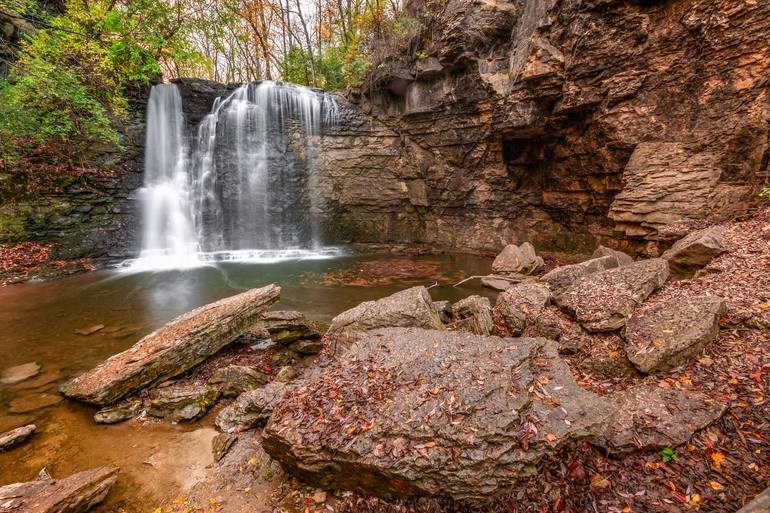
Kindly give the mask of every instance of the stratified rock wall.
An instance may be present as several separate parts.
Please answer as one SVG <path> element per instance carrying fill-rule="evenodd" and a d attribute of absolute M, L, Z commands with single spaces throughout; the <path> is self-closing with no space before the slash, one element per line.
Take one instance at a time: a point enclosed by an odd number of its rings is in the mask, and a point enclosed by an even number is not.
<path fill-rule="evenodd" d="M 360 110 L 325 140 L 324 192 L 331 233 L 342 239 L 381 241 L 421 241 L 465 249 L 492 250 L 514 241 L 532 240 L 541 248 L 588 250 L 603 240 L 655 255 L 665 237 L 659 230 L 672 222 L 724 218 L 748 211 L 758 203 L 757 191 L 768 180 L 768 138 L 770 62 L 770 2 L 766 0 L 671 0 L 667 1 L 547 0 L 477 1 L 450 0 L 441 8 L 413 1 L 410 8 L 422 24 L 407 53 L 376 69 L 369 88 L 349 97 L 353 108 Z"/>

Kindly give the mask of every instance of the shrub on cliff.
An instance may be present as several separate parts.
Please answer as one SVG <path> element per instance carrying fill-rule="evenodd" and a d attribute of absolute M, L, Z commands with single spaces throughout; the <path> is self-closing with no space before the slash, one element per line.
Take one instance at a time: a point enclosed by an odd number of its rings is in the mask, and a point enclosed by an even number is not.
<path fill-rule="evenodd" d="M 88 2 L 68 0 L 63 14 L 34 18 L 37 28 L 20 45 L 18 57 L 8 81 L 0 83 L 0 170 L 10 174 L 31 174 L 38 168 L 68 170 L 88 168 L 88 158 L 102 145 L 117 145 L 118 139 L 113 126 L 125 114 L 127 103 L 124 95 L 127 88 L 144 85 L 160 73 L 162 58 L 189 52 L 183 37 L 185 21 L 178 19 L 172 5 L 162 0 L 92 0 Z M 19 4 L 15 16 L 27 19 L 30 13 L 24 4 Z"/>

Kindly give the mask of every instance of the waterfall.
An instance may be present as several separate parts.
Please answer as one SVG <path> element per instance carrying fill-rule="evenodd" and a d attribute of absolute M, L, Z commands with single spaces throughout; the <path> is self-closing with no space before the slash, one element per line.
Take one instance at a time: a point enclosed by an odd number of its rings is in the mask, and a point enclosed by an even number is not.
<path fill-rule="evenodd" d="M 139 190 L 139 197 L 143 219 L 143 237 L 140 258 L 143 264 L 154 268 L 189 266 L 197 260 L 198 245 L 194 233 L 189 187 L 187 149 L 184 136 L 185 122 L 182 110 L 182 100 L 177 87 L 173 85 L 158 85 L 152 88 L 148 104 L 145 146 L 144 187 Z"/>
<path fill-rule="evenodd" d="M 320 204 L 316 164 L 319 156 L 321 129 L 338 123 L 338 105 L 331 96 L 304 87 L 267 81 L 242 85 L 225 97 L 216 99 L 210 113 L 187 135 L 181 97 L 176 85 L 159 85 L 152 88 L 148 107 L 144 187 L 139 192 L 144 221 L 142 249 L 139 257 L 125 267 L 136 270 L 188 267 L 215 261 L 272 261 L 287 258 L 317 258 L 338 254 L 337 248 L 324 248 L 321 244 L 318 224 Z"/>

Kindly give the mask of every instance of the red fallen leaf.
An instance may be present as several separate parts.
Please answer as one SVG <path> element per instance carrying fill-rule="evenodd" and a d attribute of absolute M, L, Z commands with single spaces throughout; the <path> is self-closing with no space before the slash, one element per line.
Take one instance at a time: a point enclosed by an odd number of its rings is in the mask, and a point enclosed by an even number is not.
<path fill-rule="evenodd" d="M 689 501 L 688 500 L 686 496 L 681 494 L 681 493 L 676 492 L 672 492 L 672 497 L 677 501 L 681 503 L 685 503 Z"/>
<path fill-rule="evenodd" d="M 584 467 L 581 462 L 576 462 L 571 465 L 569 476 L 577 481 L 584 481 L 586 478 L 586 472 Z"/>

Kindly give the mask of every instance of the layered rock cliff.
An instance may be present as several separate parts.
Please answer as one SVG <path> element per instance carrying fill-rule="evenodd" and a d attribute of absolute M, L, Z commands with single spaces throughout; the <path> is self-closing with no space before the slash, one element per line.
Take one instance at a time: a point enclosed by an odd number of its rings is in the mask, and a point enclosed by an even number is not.
<path fill-rule="evenodd" d="M 681 0 L 655 1 L 567 0 L 450 0 L 441 8 L 415 1 L 410 8 L 421 24 L 407 51 L 376 69 L 369 88 L 350 98 L 355 108 L 372 116 L 341 127 L 340 134 L 326 136 L 325 194 L 329 224 L 338 237 L 356 240 L 421 241 L 465 249 L 496 250 L 506 242 L 530 240 L 542 248 L 581 250 L 606 242 L 655 255 L 667 241 L 666 227 L 672 223 L 722 219 L 751 210 L 758 202 L 757 193 L 768 178 L 768 152 L 770 56 L 770 3 L 766 0 Z"/>

